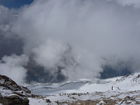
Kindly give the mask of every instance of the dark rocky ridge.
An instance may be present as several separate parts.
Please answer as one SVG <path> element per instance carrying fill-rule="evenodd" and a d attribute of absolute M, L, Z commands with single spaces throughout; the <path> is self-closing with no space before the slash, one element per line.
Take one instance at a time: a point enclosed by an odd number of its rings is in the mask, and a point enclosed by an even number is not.
<path fill-rule="evenodd" d="M 25 87 L 21 86 L 20 86 L 17 84 L 12 80 L 6 76 L 2 75 L 0 75 L 0 103 L 4 105 L 29 105 L 29 102 L 28 97 L 34 96 L 31 94 L 31 91 Z"/>

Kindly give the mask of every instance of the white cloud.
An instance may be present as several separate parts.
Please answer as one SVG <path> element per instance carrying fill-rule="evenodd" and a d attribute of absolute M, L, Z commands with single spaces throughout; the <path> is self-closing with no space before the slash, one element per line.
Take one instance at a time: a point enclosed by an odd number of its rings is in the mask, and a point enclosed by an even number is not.
<path fill-rule="evenodd" d="M 15 81 L 20 84 L 24 83 L 25 81 L 24 82 L 26 75 L 26 69 L 22 66 L 26 65 L 26 64 L 28 60 L 28 58 L 24 55 L 18 56 L 15 55 L 11 56 L 4 56 L 0 62 L 0 74 L 5 75 L 9 77 Z"/>
<path fill-rule="evenodd" d="M 20 14 L 15 26 L 13 29 L 16 32 L 25 40 L 25 44 L 24 50 L 26 54 L 30 54 L 30 53 L 34 52 L 36 56 L 35 58 L 37 62 L 45 67 L 56 67 L 56 65 L 62 64 L 62 58 L 68 43 L 72 48 L 72 52 L 71 54 L 77 63 L 77 66 L 74 65 L 72 69 L 71 66 L 62 72 L 71 79 L 76 78 L 92 78 L 97 77 L 102 70 L 101 65 L 106 64 L 108 61 L 104 63 L 102 58 L 109 58 L 115 56 L 112 62 L 112 66 L 116 61 L 121 59 L 122 61 L 126 62 L 132 58 L 133 58 L 135 63 L 140 61 L 139 53 L 140 53 L 139 47 L 140 41 L 139 42 L 140 35 L 139 37 L 140 30 L 139 32 L 140 14 L 139 16 L 140 11 L 136 10 L 132 10 L 134 8 L 122 6 L 117 3 L 109 1 L 101 0 L 85 0 L 87 1 L 73 0 L 41 0 L 34 3 L 29 7 L 25 8 Z M 135 4 L 139 4 L 138 0 L 134 2 L 128 1 L 123 1 L 117 1 L 120 2 L 124 5 Z M 139 62 L 136 67 L 139 69 Z M 136 68 L 131 70 L 136 72 Z"/>
<path fill-rule="evenodd" d="M 88 78 L 94 78 L 98 76 L 102 70 L 102 64 L 109 64 L 115 66 L 113 67 L 119 66 L 118 63 L 119 61 L 126 62 L 133 61 L 131 64 L 132 71 L 139 71 L 140 69 L 139 65 L 140 57 L 139 58 L 140 50 L 139 44 L 140 46 L 140 34 L 139 36 L 140 30 L 140 9 L 139 11 L 140 1 L 138 0 L 119 0 L 115 1 L 111 0 L 84 0 L 86 1 L 78 0 L 41 0 L 39 1 L 35 1 L 33 4 L 18 11 L 18 17 L 14 10 L 10 10 L 4 7 L 0 6 L 0 28 L 7 36 L 11 35 L 11 27 L 13 32 L 19 35 L 23 39 L 25 44 L 24 49 L 24 54 L 27 56 L 33 53 L 35 54 L 35 59 L 38 64 L 44 66 L 46 69 L 51 68 L 52 72 L 58 66 L 62 66 L 66 68 L 62 71 L 67 77 L 71 79 Z M 5 57 L 1 60 L 0 67 L 0 74 L 4 74 L 9 76 L 13 79 L 19 82 L 23 82 L 23 81 L 26 76 L 26 71 L 23 66 L 27 61 L 26 57 L 20 56 L 12 56 L 10 57 Z M 137 9 L 132 8 L 136 7 Z"/>
<path fill-rule="evenodd" d="M 116 1 L 124 6 L 131 6 L 131 5 L 137 8 L 140 8 L 140 0 L 118 0 Z M 114 0 L 114 1 L 115 1 L 116 0 Z"/>

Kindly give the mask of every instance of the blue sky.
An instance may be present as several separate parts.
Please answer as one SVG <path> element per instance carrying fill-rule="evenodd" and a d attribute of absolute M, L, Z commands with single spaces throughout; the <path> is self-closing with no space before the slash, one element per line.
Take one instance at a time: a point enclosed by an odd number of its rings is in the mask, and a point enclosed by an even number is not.
<path fill-rule="evenodd" d="M 0 0 L 0 5 L 3 5 L 9 8 L 19 8 L 27 4 L 29 4 L 33 2 L 33 0 Z"/>

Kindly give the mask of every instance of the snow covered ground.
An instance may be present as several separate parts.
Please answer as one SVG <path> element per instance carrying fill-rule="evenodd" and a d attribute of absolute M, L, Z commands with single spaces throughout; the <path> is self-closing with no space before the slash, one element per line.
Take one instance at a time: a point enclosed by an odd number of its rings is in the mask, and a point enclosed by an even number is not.
<path fill-rule="evenodd" d="M 27 87 L 35 94 L 42 95 L 46 96 L 44 95 L 46 95 L 62 93 L 83 93 L 90 92 L 88 93 L 95 92 L 100 92 L 113 91 L 124 92 L 131 91 L 140 90 L 140 76 L 137 72 L 136 74 L 128 76 L 125 76 L 108 79 L 102 80 L 91 81 L 87 80 L 81 80 L 77 81 L 69 82 L 58 84 L 35 84 Z"/>
<path fill-rule="evenodd" d="M 35 84 L 31 84 L 27 86 L 28 88 L 20 86 L 13 81 L 7 77 L 3 76 L 1 76 L 0 83 L 0 103 L 5 103 L 5 99 L 9 101 L 10 103 L 13 101 L 8 99 L 11 98 L 18 100 L 18 103 L 21 103 L 20 99 L 21 100 L 27 104 L 23 105 L 28 105 L 28 101 L 30 105 L 140 105 L 140 73 L 136 73 L 132 75 L 119 77 L 101 80 L 97 79 L 93 81 L 84 79 L 77 81 L 68 81 L 64 83 L 52 84 L 39 84 L 41 83 Z M 29 88 L 30 90 L 27 89 Z"/>
<path fill-rule="evenodd" d="M 140 77 L 139 73 L 135 73 L 135 74 L 128 76 L 126 76 L 114 78 L 102 80 L 97 80 L 93 81 L 87 80 L 82 80 L 70 82 L 71 81 L 59 84 L 34 84 L 27 87 L 35 94 L 46 96 L 46 98 L 42 99 L 34 99 L 30 98 L 30 105 L 34 105 L 36 102 L 36 105 L 60 105 L 78 105 L 76 104 L 82 105 L 82 104 L 86 105 L 90 105 L 91 102 L 92 104 L 93 105 L 140 105 Z M 113 104 L 109 104 L 106 102 L 109 102 Z M 47 101 L 48 98 L 51 101 Z"/>

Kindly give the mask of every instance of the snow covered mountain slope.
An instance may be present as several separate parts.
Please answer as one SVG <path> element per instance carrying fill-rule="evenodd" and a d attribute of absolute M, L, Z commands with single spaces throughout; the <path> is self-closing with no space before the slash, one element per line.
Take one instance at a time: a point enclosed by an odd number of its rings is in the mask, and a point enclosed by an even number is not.
<path fill-rule="evenodd" d="M 50 101 L 51 101 L 49 105 L 92 105 L 140 105 L 140 75 L 139 73 L 135 73 L 135 74 L 127 76 L 118 77 L 109 79 L 101 80 L 95 80 L 94 82 L 89 80 L 81 80 L 72 82 L 68 82 L 59 84 L 35 84 L 27 87 L 29 87 L 33 93 L 46 96 Z M 33 102 L 38 101 L 30 99 L 33 100 L 30 102 Z"/>
<path fill-rule="evenodd" d="M 140 74 L 138 73 L 136 73 L 132 75 L 119 77 L 113 78 L 102 80 L 97 80 L 93 81 L 87 80 L 81 80 L 77 81 L 69 82 L 58 84 L 36 84 L 28 86 L 28 87 L 34 94 L 45 95 L 43 96 L 47 95 L 59 93 L 82 93 L 80 92 L 84 93 L 89 92 L 89 93 L 94 92 L 100 92 L 113 91 L 124 92 L 131 91 L 140 90 Z"/>
<path fill-rule="evenodd" d="M 41 83 L 35 84 L 31 84 L 26 87 L 24 87 L 17 85 L 14 81 L 9 78 L 5 76 L 0 76 L 0 104 L 7 105 L 15 105 L 15 104 L 16 103 L 20 103 L 20 105 L 140 105 L 140 75 L 139 73 L 135 73 L 135 74 L 127 76 L 118 77 L 109 79 L 99 80 L 89 81 L 91 80 L 82 80 L 70 82 L 71 81 L 67 82 L 58 84 L 39 84 Z M 30 90 L 27 89 L 29 88 Z M 15 103 L 13 104 L 10 103 Z"/>

